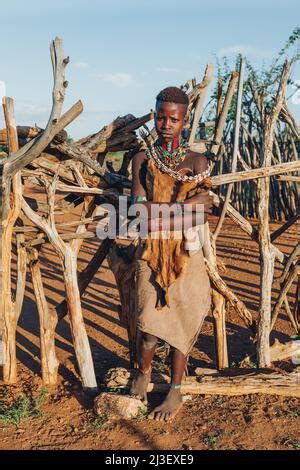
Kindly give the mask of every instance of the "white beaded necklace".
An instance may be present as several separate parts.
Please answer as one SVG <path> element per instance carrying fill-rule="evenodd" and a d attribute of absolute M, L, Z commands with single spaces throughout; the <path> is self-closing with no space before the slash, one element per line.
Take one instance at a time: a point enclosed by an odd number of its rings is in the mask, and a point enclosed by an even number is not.
<path fill-rule="evenodd" d="M 153 144 L 147 143 L 147 148 L 146 153 L 147 157 L 152 159 L 156 166 L 162 171 L 178 181 L 186 182 L 187 181 L 195 181 L 202 182 L 210 174 L 211 170 L 210 168 L 194 176 L 180 175 L 178 171 L 175 171 L 165 165 L 159 157 Z"/>

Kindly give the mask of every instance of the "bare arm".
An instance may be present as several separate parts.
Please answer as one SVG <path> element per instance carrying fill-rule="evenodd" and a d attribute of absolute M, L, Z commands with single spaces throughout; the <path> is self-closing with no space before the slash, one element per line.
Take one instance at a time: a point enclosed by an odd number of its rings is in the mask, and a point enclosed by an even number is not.
<path fill-rule="evenodd" d="M 187 199 L 182 203 L 181 210 L 186 213 L 191 211 L 191 215 L 185 215 L 185 221 L 192 226 L 199 224 L 199 219 L 196 218 L 195 212 L 202 212 L 203 208 L 196 205 L 204 205 L 204 222 L 206 222 L 207 214 L 211 212 L 212 202 L 212 197 L 208 195 L 208 192 L 204 192 L 196 195 L 191 198 Z M 141 169 L 146 157 L 145 152 L 140 152 L 133 157 L 132 166 L 132 176 L 133 174 L 131 196 L 133 198 L 139 196 L 146 196 L 145 189 L 141 181 Z M 169 207 L 174 206 L 174 202 L 165 202 L 155 203 L 151 200 L 146 202 L 139 202 L 147 211 L 145 215 L 148 219 L 148 225 L 150 230 L 152 219 L 156 218 L 153 210 L 155 205 L 164 204 Z M 195 154 L 195 158 L 194 173 L 197 174 L 202 172 L 207 169 L 207 161 L 205 157 L 199 154 Z M 170 229 L 172 230 L 180 225 L 182 220 L 182 216 L 170 215 Z M 166 215 L 165 221 L 169 220 L 169 215 Z M 160 218 L 164 221 L 164 216 Z"/>

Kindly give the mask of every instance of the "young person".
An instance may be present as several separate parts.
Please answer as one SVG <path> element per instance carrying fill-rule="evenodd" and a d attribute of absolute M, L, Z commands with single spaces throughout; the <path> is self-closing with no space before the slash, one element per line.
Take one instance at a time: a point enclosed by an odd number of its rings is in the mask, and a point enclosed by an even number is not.
<path fill-rule="evenodd" d="M 157 243 L 151 253 L 138 258 L 136 273 L 136 316 L 139 342 L 138 347 L 138 359 L 139 369 L 138 374 L 132 385 L 130 393 L 147 402 L 147 389 L 151 376 L 151 365 L 158 339 L 165 341 L 172 347 L 171 378 L 170 389 L 162 404 L 153 410 L 148 418 L 168 421 L 174 417 L 182 405 L 182 398 L 180 388 L 187 361 L 187 357 L 197 338 L 205 317 L 209 312 L 211 300 L 210 282 L 206 271 L 201 247 L 192 251 L 190 255 L 182 251 L 184 245 L 180 241 Z M 208 162 L 202 154 L 191 151 L 181 135 L 183 128 L 186 123 L 189 100 L 187 94 L 177 87 L 168 87 L 160 92 L 156 99 L 155 126 L 158 138 L 149 150 L 140 152 L 133 157 L 132 203 L 141 203 L 147 211 L 149 231 L 153 230 L 153 221 L 151 215 L 153 203 L 175 204 L 170 199 L 175 195 L 175 201 L 187 213 L 191 227 L 197 225 L 197 213 L 200 203 L 204 208 L 203 224 L 212 207 L 212 200 L 207 191 L 202 191 L 184 200 L 176 198 L 179 194 L 178 187 L 184 185 L 180 175 L 191 175 L 186 184 L 195 187 L 208 173 Z M 157 302 L 162 299 L 162 287 L 167 275 L 171 276 L 169 288 L 164 291 L 165 297 L 163 302 Z M 170 220 L 170 230 L 176 230 L 176 213 Z M 164 183 L 169 180 L 174 183 L 170 191 L 164 191 Z M 164 227 L 165 219 L 159 220 L 158 231 Z M 164 201 L 164 194 L 168 194 L 169 200 Z M 146 175 L 152 169 L 152 178 Z M 158 279 L 162 281 L 159 286 Z"/>

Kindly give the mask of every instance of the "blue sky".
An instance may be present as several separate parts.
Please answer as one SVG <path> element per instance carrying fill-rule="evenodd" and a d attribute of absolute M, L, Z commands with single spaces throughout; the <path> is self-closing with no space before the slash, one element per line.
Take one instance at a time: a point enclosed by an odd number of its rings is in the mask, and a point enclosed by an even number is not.
<path fill-rule="evenodd" d="M 37 124 L 44 127 L 51 108 L 52 72 L 49 50 L 50 41 L 57 35 L 64 40 L 65 54 L 70 56 L 71 61 L 67 68 L 66 77 L 69 82 L 65 103 L 65 110 L 80 98 L 84 103 L 84 112 L 67 128 L 72 137 L 78 138 L 98 130 L 117 116 L 129 113 L 139 116 L 146 113 L 153 107 L 156 94 L 164 87 L 170 85 L 180 85 L 193 76 L 200 80 L 207 62 L 213 60 L 215 55 L 233 57 L 240 50 L 259 68 L 263 62 L 269 63 L 286 41 L 294 28 L 299 26 L 300 4 L 299 0 L 252 0 L 247 2 L 234 0 L 221 1 L 171 0 L 47 0 L 43 2 L 35 0 L 20 1 L 14 0 L 6 1 L 1 5 L 0 80 L 5 82 L 7 95 L 15 99 L 17 124 Z M 300 122 L 300 104 L 291 104 L 291 108 Z M 300 65 L 293 69 L 293 77 L 300 80 Z"/>

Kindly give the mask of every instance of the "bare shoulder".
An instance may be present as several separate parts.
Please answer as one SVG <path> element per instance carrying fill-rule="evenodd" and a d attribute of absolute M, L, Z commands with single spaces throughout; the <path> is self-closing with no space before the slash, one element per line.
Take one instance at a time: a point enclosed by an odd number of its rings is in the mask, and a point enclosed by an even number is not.
<path fill-rule="evenodd" d="M 201 153 L 196 152 L 192 152 L 192 154 L 194 173 L 197 174 L 201 173 L 206 170 L 207 170 L 208 166 L 208 161 L 206 157 Z"/>

